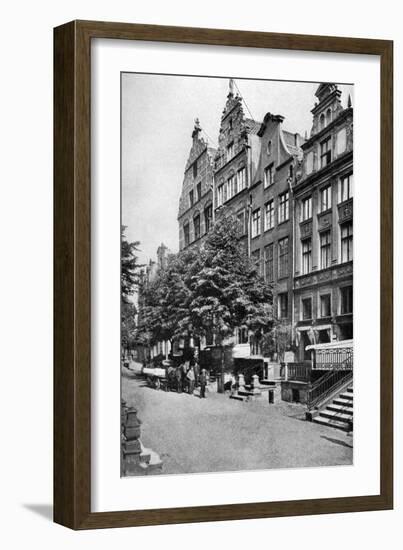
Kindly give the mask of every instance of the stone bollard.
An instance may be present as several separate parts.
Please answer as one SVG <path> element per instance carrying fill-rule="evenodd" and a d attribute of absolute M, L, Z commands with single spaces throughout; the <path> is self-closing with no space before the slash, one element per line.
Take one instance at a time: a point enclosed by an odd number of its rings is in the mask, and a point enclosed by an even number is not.
<path fill-rule="evenodd" d="M 137 473 L 139 469 L 141 449 L 140 436 L 140 421 L 137 417 L 137 411 L 134 407 L 126 408 L 126 413 L 123 417 L 125 420 L 122 426 L 122 471 L 123 475 L 128 475 Z"/>
<path fill-rule="evenodd" d="M 245 389 L 245 382 L 244 375 L 241 373 L 239 373 L 238 376 L 238 389 L 243 390 Z"/>
<path fill-rule="evenodd" d="M 259 396 L 261 395 L 261 391 L 259 387 L 260 383 L 259 380 L 259 376 L 256 374 L 255 373 L 252 377 L 252 386 L 253 386 L 252 390 L 251 390 L 254 396 Z"/>

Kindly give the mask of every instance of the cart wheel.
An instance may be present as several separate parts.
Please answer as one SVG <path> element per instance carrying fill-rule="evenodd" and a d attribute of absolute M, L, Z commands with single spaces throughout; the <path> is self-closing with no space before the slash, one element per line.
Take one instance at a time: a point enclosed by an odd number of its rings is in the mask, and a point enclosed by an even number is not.
<path fill-rule="evenodd" d="M 159 390 L 161 386 L 161 383 L 159 378 L 156 378 L 155 383 L 155 389 Z"/>

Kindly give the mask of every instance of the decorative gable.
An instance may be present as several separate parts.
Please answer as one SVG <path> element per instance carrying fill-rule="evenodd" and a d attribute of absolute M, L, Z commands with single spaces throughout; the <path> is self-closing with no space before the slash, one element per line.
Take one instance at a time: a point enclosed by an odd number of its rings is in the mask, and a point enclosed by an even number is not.
<path fill-rule="evenodd" d="M 332 83 L 323 83 L 318 86 L 315 95 L 319 100 L 311 111 L 313 115 L 313 123 L 310 135 L 311 137 L 321 131 L 331 123 L 343 110 L 340 99 L 341 93 L 336 84 Z"/>

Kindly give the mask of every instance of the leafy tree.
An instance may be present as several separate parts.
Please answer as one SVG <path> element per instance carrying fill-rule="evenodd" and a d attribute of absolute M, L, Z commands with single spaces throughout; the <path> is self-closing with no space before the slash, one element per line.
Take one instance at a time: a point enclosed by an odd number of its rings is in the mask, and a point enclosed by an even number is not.
<path fill-rule="evenodd" d="M 132 242 L 128 242 L 125 233 L 126 226 L 122 226 L 121 231 L 121 342 L 122 350 L 126 350 L 134 344 L 136 323 L 136 317 L 137 309 L 131 298 L 137 289 L 140 282 L 142 265 L 138 263 L 138 259 L 136 255 L 140 243 L 138 241 Z"/>
<path fill-rule="evenodd" d="M 169 256 L 166 268 L 159 270 L 153 280 L 143 284 L 140 291 L 142 305 L 138 332 L 139 338 L 145 339 L 150 344 L 163 340 L 168 340 L 172 341 L 174 337 L 179 337 L 186 333 L 189 320 L 189 313 L 188 306 L 191 294 L 189 282 L 196 255 L 193 250 L 186 250 L 177 254 L 173 254 Z"/>
<path fill-rule="evenodd" d="M 264 335 L 262 339 L 262 350 L 265 355 L 273 357 L 276 353 L 279 360 L 283 360 L 285 352 L 290 350 L 294 351 L 292 344 L 292 331 L 290 327 L 284 324 L 276 323 L 271 330 Z"/>
<path fill-rule="evenodd" d="M 220 340 L 233 333 L 234 327 L 245 327 L 253 331 L 262 330 L 272 324 L 272 295 L 271 288 L 258 273 L 258 268 L 255 264 L 247 255 L 241 244 L 239 227 L 237 219 L 231 215 L 221 219 L 215 224 L 204 245 L 197 260 L 198 265 L 192 278 L 192 298 L 189 306 L 191 313 L 192 327 L 195 332 L 203 334 L 212 329 Z"/>
<path fill-rule="evenodd" d="M 258 336 L 265 330 L 270 329 L 273 323 L 272 306 L 272 293 L 271 288 L 258 273 L 258 267 L 247 255 L 245 250 L 241 243 L 238 220 L 232 214 L 218 220 L 215 224 L 212 231 L 208 236 L 193 267 L 193 274 L 191 278 L 191 299 L 189 305 L 191 325 L 194 334 L 200 336 L 213 332 L 220 343 L 233 332 L 236 327 L 244 327 L 254 332 Z"/>
<path fill-rule="evenodd" d="M 128 242 L 125 234 L 126 226 L 122 226 L 121 231 L 121 295 L 123 303 L 130 303 L 129 297 L 133 295 L 140 281 L 140 269 L 144 266 L 138 263 L 138 259 L 135 253 L 138 252 L 139 241 Z"/>
<path fill-rule="evenodd" d="M 121 308 L 121 338 L 122 348 L 125 349 L 132 348 L 135 342 L 136 328 L 136 316 L 137 310 L 134 303 L 122 301 Z"/>

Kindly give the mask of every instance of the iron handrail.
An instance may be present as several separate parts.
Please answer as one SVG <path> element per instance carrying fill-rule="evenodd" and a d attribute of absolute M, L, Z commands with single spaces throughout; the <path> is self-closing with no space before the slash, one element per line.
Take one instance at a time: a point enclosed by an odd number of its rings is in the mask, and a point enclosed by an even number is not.
<path fill-rule="evenodd" d="M 307 404 L 309 410 L 316 407 L 339 388 L 347 382 L 353 379 L 353 372 L 344 370 L 334 370 L 328 372 L 321 377 L 308 389 L 307 396 Z"/>

